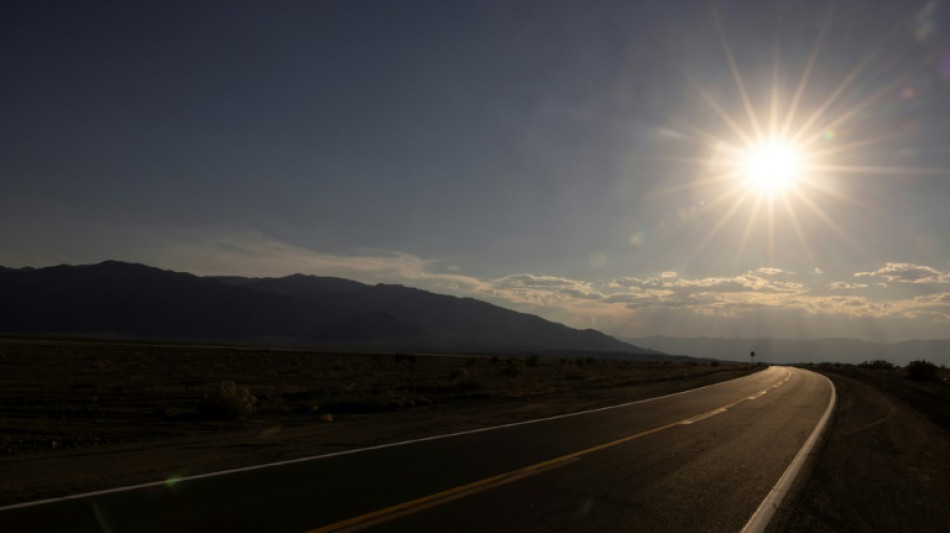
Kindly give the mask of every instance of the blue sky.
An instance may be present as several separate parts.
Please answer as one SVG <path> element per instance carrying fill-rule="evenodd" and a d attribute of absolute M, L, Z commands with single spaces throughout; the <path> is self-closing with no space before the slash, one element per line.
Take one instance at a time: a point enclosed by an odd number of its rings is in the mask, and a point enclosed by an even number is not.
<path fill-rule="evenodd" d="M 950 337 L 950 144 L 950 12 L 944 2 L 841 1 L 831 10 L 824 2 L 694 1 L 654 2 L 398 2 L 364 0 L 303 2 L 8 2 L 0 10 L 0 113 L 0 265 L 37 266 L 119 259 L 196 273 L 280 276 L 296 272 L 395 283 L 479 299 L 617 335 L 857 337 L 875 340 Z M 739 156 L 781 131 L 794 138 L 809 163 L 794 187 L 766 195 L 735 176 Z"/>

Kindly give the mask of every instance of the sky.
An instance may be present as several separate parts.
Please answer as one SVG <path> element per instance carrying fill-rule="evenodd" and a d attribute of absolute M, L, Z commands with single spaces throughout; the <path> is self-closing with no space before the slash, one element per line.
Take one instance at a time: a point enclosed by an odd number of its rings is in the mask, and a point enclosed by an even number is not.
<path fill-rule="evenodd" d="M 797 338 L 850 337 L 886 342 L 917 338 L 950 338 L 950 6 L 941 1 L 550 1 L 323 0 L 304 2 L 86 2 L 4 1 L 0 16 L 0 265 L 10 267 L 88 264 L 113 258 L 202 275 L 280 276 L 298 273 L 339 276 L 370 283 L 393 283 L 482 300 L 568 324 L 630 338 L 652 335 Z"/>

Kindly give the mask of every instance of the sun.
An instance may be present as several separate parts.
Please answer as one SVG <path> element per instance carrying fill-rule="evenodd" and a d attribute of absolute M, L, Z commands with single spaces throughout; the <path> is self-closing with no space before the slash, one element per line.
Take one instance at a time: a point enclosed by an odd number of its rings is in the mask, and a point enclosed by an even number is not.
<path fill-rule="evenodd" d="M 841 207 L 866 209 L 874 207 L 859 200 L 853 176 L 870 175 L 881 176 L 948 175 L 948 169 L 876 163 L 891 153 L 899 162 L 918 153 L 915 148 L 895 149 L 911 142 L 917 132 L 915 122 L 902 123 L 888 130 L 895 96 L 908 101 L 916 95 L 908 84 L 918 75 L 917 70 L 938 56 L 926 55 L 904 69 L 881 71 L 873 68 L 880 52 L 876 48 L 850 66 L 837 83 L 827 75 L 838 71 L 832 63 L 830 71 L 819 67 L 822 47 L 831 28 L 833 9 L 829 8 L 807 56 L 796 57 L 793 65 L 787 64 L 777 32 L 770 63 L 751 63 L 752 69 L 743 72 L 729 43 L 717 8 L 709 3 L 711 18 L 720 42 L 728 75 L 710 77 L 718 85 L 707 87 L 702 78 L 683 68 L 684 78 L 694 90 L 698 105 L 689 102 L 690 115 L 672 116 L 659 134 L 678 143 L 675 153 L 654 157 L 695 167 L 691 173 L 675 173 L 677 184 L 660 191 L 666 194 L 698 199 L 689 206 L 676 210 L 684 227 L 703 220 L 705 235 L 692 252 L 692 262 L 708 249 L 723 232 L 734 237 L 737 264 L 751 255 L 749 249 L 757 240 L 770 264 L 781 253 L 788 253 L 790 240 L 797 240 L 797 250 L 817 261 L 812 236 L 830 234 L 863 255 L 868 250 L 837 217 Z M 731 75 L 734 90 L 719 83 Z M 758 54 L 742 54 L 743 59 L 757 61 Z M 827 79 L 817 82 L 819 72 Z M 820 225 L 825 231 L 812 230 Z"/>
<path fill-rule="evenodd" d="M 779 139 L 774 139 L 761 142 L 751 146 L 739 154 L 737 174 L 747 187 L 759 195 L 769 197 L 779 194 L 785 194 L 797 186 L 804 177 L 806 169 L 806 158 L 801 148 L 790 142 Z"/>

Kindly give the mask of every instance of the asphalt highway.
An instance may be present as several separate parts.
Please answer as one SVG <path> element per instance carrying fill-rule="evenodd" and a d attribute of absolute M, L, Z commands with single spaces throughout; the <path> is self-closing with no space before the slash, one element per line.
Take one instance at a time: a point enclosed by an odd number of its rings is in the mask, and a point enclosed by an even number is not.
<path fill-rule="evenodd" d="M 788 467 L 825 412 L 834 391 L 828 379 L 796 368 L 774 367 L 745 377 L 673 395 L 586 413 L 286 463 L 2 509 L 0 513 L 0 531 L 148 532 L 227 531 L 307 532 L 371 530 L 380 531 L 740 531 Z"/>

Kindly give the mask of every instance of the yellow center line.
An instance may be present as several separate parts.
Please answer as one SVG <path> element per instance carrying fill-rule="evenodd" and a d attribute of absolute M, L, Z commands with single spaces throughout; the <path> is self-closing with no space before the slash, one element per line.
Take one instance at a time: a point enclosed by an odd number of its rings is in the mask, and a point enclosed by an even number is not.
<path fill-rule="evenodd" d="M 790 380 L 790 371 L 783 380 L 753 395 L 748 396 L 703 413 L 585 449 L 450 489 L 330 524 L 309 531 L 306 533 L 318 533 L 356 531 L 440 505 L 513 482 L 574 461 L 584 456 L 672 428 L 681 425 L 689 424 L 712 417 L 746 401 L 753 396 L 760 396 L 772 388 L 776 388 Z"/>

